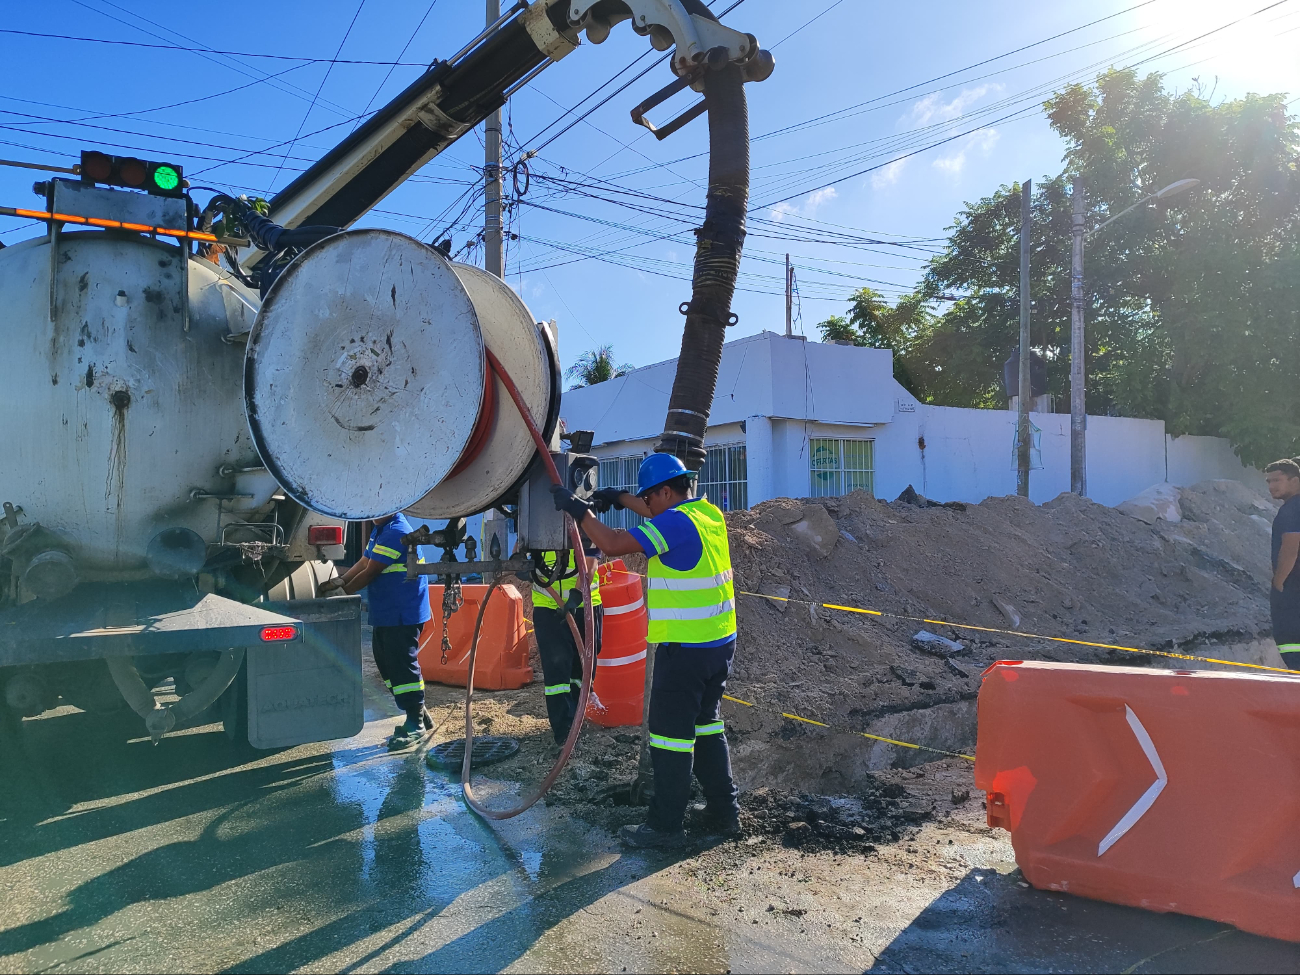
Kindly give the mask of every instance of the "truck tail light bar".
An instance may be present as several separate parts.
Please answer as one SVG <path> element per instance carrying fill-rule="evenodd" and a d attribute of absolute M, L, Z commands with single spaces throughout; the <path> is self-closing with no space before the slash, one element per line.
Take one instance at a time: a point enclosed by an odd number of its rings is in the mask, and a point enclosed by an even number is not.
<path fill-rule="evenodd" d="M 261 629 L 261 638 L 263 642 L 277 642 L 290 641 L 296 639 L 298 634 L 297 627 L 292 625 L 284 625 L 280 626 L 266 626 Z"/>
<path fill-rule="evenodd" d="M 108 229 L 117 229 L 155 235 L 214 243 L 219 242 L 219 237 L 210 233 L 180 229 L 170 229 L 94 217 L 84 217 L 75 215 L 0 206 L 0 215 L 24 218 L 50 222 L 87 225 Z"/>

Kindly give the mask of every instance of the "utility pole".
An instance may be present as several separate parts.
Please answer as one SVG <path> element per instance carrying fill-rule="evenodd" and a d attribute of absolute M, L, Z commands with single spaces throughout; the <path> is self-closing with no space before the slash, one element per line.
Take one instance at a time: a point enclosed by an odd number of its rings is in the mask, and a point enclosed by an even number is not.
<path fill-rule="evenodd" d="M 793 280 L 793 273 L 788 252 L 785 256 L 785 336 L 792 337 Z"/>
<path fill-rule="evenodd" d="M 1086 453 L 1085 334 L 1083 284 L 1083 270 L 1085 206 L 1085 191 L 1082 176 L 1076 176 L 1073 181 L 1072 246 L 1072 265 L 1071 288 L 1072 310 L 1070 388 L 1071 416 L 1070 426 L 1071 462 L 1071 492 L 1086 497 Z"/>
<path fill-rule="evenodd" d="M 484 242 L 485 269 L 504 280 L 504 262 L 502 220 L 502 186 L 501 171 L 502 161 L 501 136 L 502 114 L 499 108 L 489 116 L 485 126 L 485 209 Z M 486 0 L 486 22 L 489 27 L 500 19 L 500 0 Z"/>
<path fill-rule="evenodd" d="M 1017 494 L 1023 497 L 1029 497 L 1029 486 L 1031 455 L 1030 401 L 1032 397 L 1030 318 L 1031 303 L 1030 282 L 1030 254 L 1032 222 L 1032 180 L 1025 180 L 1022 186 L 1021 226 L 1020 231 L 1020 326 L 1017 443 Z"/>

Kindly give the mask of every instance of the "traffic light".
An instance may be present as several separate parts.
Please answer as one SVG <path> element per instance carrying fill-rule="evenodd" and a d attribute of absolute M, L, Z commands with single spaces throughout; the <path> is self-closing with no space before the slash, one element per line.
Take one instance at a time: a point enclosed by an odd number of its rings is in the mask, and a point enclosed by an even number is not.
<path fill-rule="evenodd" d="M 80 173 L 83 182 L 99 183 L 144 190 L 151 194 L 172 197 L 183 197 L 184 184 L 182 168 L 179 164 L 153 162 L 131 157 L 112 156 L 98 151 L 82 151 Z"/>

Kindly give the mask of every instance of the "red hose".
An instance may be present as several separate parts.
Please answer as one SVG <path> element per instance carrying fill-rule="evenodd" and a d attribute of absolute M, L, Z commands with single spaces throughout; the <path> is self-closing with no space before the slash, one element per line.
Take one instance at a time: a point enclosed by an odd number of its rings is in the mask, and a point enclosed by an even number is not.
<path fill-rule="evenodd" d="M 482 805 L 473 794 L 471 766 L 473 733 L 471 705 L 474 685 L 475 660 L 483 620 L 492 595 L 503 582 L 499 579 L 493 582 L 480 606 L 469 655 L 465 704 L 465 747 L 462 768 L 462 790 L 467 805 L 480 816 L 492 820 L 505 820 L 519 815 L 531 807 L 549 791 L 570 757 L 585 721 L 586 707 L 594 674 L 595 650 L 594 612 L 590 592 L 591 581 L 585 557 L 575 559 L 579 588 L 583 595 L 586 638 L 580 633 L 570 613 L 566 616 L 583 663 L 583 675 L 575 717 L 568 736 L 555 763 L 536 791 L 519 805 L 503 810 L 493 810 Z M 561 484 L 560 476 L 550 455 L 550 451 L 520 392 L 500 362 L 490 350 L 485 350 L 490 368 L 505 386 L 529 430 L 554 484 Z M 576 523 L 566 513 L 565 522 L 575 552 L 582 552 L 582 542 Z M 553 587 L 547 587 L 548 592 L 559 608 L 565 603 Z"/>

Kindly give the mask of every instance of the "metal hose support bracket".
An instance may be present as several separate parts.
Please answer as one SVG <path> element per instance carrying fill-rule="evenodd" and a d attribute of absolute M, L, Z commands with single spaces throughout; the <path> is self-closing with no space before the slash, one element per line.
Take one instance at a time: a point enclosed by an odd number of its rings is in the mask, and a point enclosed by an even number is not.
<path fill-rule="evenodd" d="M 235 679 L 245 656 L 245 648 L 239 647 L 223 651 L 214 669 L 197 687 L 177 701 L 165 707 L 159 705 L 150 687 L 145 685 L 130 656 L 112 656 L 105 658 L 111 677 L 129 706 L 144 720 L 152 741 L 156 745 L 167 732 L 193 718 L 216 701 Z"/>
<path fill-rule="evenodd" d="M 704 74 L 704 93 L 710 132 L 710 168 L 704 225 L 698 229 L 691 302 L 684 306 L 686 317 L 682 345 L 664 429 L 655 451 L 677 455 L 692 472 L 702 469 L 705 459 L 704 439 L 716 385 L 726 327 L 736 321 L 731 311 L 744 241 L 750 177 L 749 139 L 744 70 L 737 64 L 728 64 Z"/>

